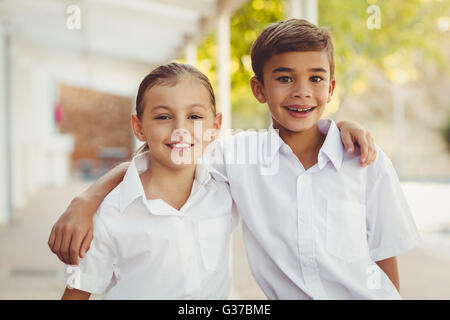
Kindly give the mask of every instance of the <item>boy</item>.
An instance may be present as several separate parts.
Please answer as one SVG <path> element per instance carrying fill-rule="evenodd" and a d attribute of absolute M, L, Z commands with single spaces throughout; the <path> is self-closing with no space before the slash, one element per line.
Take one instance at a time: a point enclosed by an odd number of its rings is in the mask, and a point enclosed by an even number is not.
<path fill-rule="evenodd" d="M 292 19 L 271 25 L 262 32 L 252 47 L 252 64 L 255 74 L 251 81 L 252 90 L 258 102 L 267 103 L 273 119 L 273 125 L 267 133 L 244 132 L 233 136 L 220 148 L 216 142 L 212 152 L 222 152 L 223 163 L 214 167 L 228 178 L 233 199 L 241 216 L 248 259 L 253 275 L 269 299 L 335 299 L 398 298 L 398 275 L 395 256 L 415 245 L 419 238 L 391 163 L 380 149 L 378 158 L 373 165 L 363 169 L 359 167 L 358 154 L 351 155 L 344 152 L 338 129 L 333 122 L 319 119 L 335 88 L 332 38 L 326 32 L 303 20 Z M 50 236 L 49 245 L 64 261 L 69 261 L 67 251 L 62 258 L 60 251 L 70 248 L 77 257 L 82 240 L 79 236 L 69 245 L 73 228 L 63 220 L 75 221 L 81 226 L 84 243 L 90 243 L 91 216 L 105 195 L 122 179 L 124 168 L 118 168 L 115 173 L 100 181 L 84 194 L 91 200 L 73 203 Z M 262 159 L 262 164 L 233 164 L 231 147 L 238 146 L 237 154 L 248 152 L 243 141 L 256 136 L 265 152 L 258 149 L 258 159 Z M 63 234 L 57 230 L 60 226 L 70 229 Z M 81 218 L 82 209 L 87 211 L 90 216 Z M 361 138 L 362 150 L 367 159 L 367 152 Z"/>

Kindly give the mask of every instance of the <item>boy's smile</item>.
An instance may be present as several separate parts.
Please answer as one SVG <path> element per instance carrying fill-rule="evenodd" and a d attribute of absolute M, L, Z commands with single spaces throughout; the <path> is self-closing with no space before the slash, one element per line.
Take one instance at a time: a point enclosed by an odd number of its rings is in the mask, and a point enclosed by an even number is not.
<path fill-rule="evenodd" d="M 330 78 L 330 63 L 327 55 L 325 51 L 302 51 L 298 52 L 287 52 L 273 55 L 264 65 L 263 70 L 263 84 L 253 77 L 251 83 L 253 91 L 259 102 L 263 103 L 267 102 L 270 110 L 275 128 L 281 129 L 285 129 L 292 132 L 300 132 L 307 131 L 315 126 L 323 113 L 326 105 L 331 99 L 335 84 L 335 80 Z"/>

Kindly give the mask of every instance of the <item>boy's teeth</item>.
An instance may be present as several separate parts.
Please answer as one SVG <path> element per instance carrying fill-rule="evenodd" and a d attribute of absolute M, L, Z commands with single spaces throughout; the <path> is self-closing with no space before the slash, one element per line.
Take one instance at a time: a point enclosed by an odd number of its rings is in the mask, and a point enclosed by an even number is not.
<path fill-rule="evenodd" d="M 288 107 L 288 108 L 290 111 L 303 112 L 307 112 L 313 109 L 313 107 L 307 109 L 303 109 L 291 108 Z"/>

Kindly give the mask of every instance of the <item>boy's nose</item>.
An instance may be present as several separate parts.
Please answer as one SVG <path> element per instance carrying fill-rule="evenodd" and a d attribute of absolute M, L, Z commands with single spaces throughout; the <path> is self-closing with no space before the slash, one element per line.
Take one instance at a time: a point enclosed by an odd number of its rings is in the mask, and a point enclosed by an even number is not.
<path fill-rule="evenodd" d="M 310 89 L 309 89 L 307 85 L 302 85 L 300 84 L 295 87 L 292 92 L 292 97 L 295 98 L 311 98 L 312 94 Z"/>

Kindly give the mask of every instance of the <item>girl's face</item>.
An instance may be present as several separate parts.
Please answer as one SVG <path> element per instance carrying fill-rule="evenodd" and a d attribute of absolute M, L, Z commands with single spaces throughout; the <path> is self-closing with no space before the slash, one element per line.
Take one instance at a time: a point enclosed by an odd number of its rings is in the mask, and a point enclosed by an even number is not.
<path fill-rule="evenodd" d="M 144 104 L 142 119 L 138 119 L 136 115 L 132 115 L 132 125 L 134 133 L 139 140 L 148 143 L 152 161 L 156 161 L 165 166 L 175 169 L 180 169 L 188 166 L 195 165 L 195 161 L 201 156 L 204 150 L 220 129 L 221 123 L 221 114 L 215 115 L 208 90 L 199 80 L 186 75 L 173 86 L 161 85 L 156 85 L 147 90 L 142 103 Z"/>

